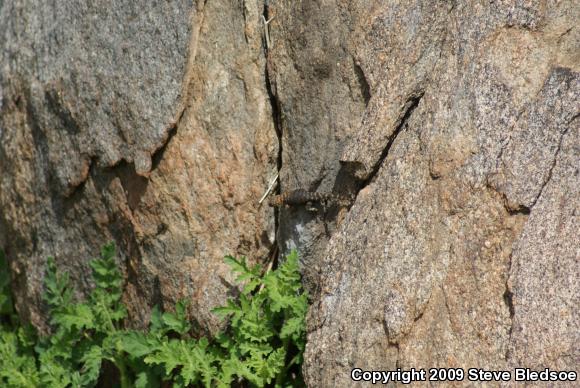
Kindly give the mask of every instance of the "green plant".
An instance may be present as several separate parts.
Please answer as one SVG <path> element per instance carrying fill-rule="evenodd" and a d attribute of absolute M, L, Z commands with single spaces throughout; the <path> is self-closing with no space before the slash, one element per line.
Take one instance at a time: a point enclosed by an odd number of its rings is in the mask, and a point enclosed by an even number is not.
<path fill-rule="evenodd" d="M 126 387 L 130 385 L 123 350 L 120 346 L 122 321 L 126 316 L 125 307 L 120 303 L 123 280 L 114 260 L 114 244 L 103 246 L 100 258 L 90 261 L 95 287 L 85 302 L 75 302 L 67 273 L 59 275 L 53 258 L 48 258 L 45 286 L 44 300 L 49 307 L 54 332 L 52 336 L 41 339 L 36 349 L 39 356 L 41 380 L 45 386 L 57 387 L 76 386 L 91 386 L 97 383 L 103 360 L 107 360 L 113 363 L 119 371 L 121 386 Z"/>
<path fill-rule="evenodd" d="M 10 278 L 8 264 L 5 258 L 4 252 L 0 249 L 0 318 L 5 317 L 11 317 L 13 314 L 13 305 L 12 298 L 10 290 Z"/>
<path fill-rule="evenodd" d="M 213 311 L 223 316 L 231 316 L 231 337 L 221 341 L 230 357 L 237 364 L 241 364 L 239 369 L 245 372 L 243 376 L 256 385 L 262 386 L 276 377 L 276 385 L 281 385 L 293 379 L 288 374 L 289 368 L 302 365 L 302 356 L 305 345 L 305 318 L 308 306 L 307 295 L 301 291 L 298 257 L 294 250 L 278 269 L 261 277 L 261 270 L 259 266 L 248 268 L 244 260 L 238 261 L 232 257 L 227 257 L 226 261 L 239 275 L 237 281 L 246 282 L 238 301 L 229 300 L 227 306 L 218 308 Z"/>
<path fill-rule="evenodd" d="M 4 386 L 31 387 L 36 387 L 39 383 L 39 379 L 33 346 L 36 339 L 33 332 L 29 326 L 21 326 L 13 308 L 13 303 L 10 288 L 10 280 L 8 264 L 1 249 L 0 251 L 0 385 Z"/>
<path fill-rule="evenodd" d="M 32 331 L 19 325 L 15 320 L 5 271 L 0 272 L 0 379 L 0 385 L 19 387 L 80 387 L 96 385 L 102 372 L 103 363 L 108 362 L 117 368 L 121 387 L 159 387 L 164 380 L 178 387 L 191 386 L 224 387 L 243 382 L 253 386 L 303 386 L 300 370 L 305 343 L 305 317 L 307 309 L 307 295 L 301 289 L 297 252 L 292 252 L 279 268 L 262 276 L 262 269 L 257 265 L 249 267 L 244 258 L 238 260 L 230 256 L 225 259 L 235 273 L 242 289 L 238 298 L 229 300 L 226 305 L 215 309 L 215 313 L 230 321 L 228 328 L 213 338 L 194 338 L 187 317 L 187 303 L 178 301 L 173 312 L 161 312 L 156 306 L 152 311 L 149 330 L 145 332 L 124 329 L 122 324 L 127 315 L 125 307 L 121 304 L 122 277 L 115 264 L 113 244 L 107 244 L 102 250 L 100 258 L 91 261 L 95 287 L 85 302 L 75 302 L 68 274 L 58 274 L 54 259 L 49 258 L 46 271 L 44 299 L 49 307 L 53 332 L 52 336 L 37 338 Z M 0 255 L 0 264 L 5 263 L 4 257 Z"/>
<path fill-rule="evenodd" d="M 304 320 L 308 306 L 306 293 L 301 292 L 301 287 L 297 255 L 294 251 L 277 270 L 268 273 L 262 277 L 260 266 L 247 267 L 245 259 L 237 260 L 229 255 L 225 260 L 238 275 L 237 281 L 245 285 L 237 301 L 230 299 L 226 306 L 215 308 L 214 312 L 225 318 L 230 317 L 230 329 L 216 336 L 215 343 L 209 343 L 207 339 L 185 341 L 181 339 L 164 342 L 145 357 L 145 363 L 164 366 L 166 374 L 174 376 L 180 384 L 201 383 L 206 386 L 229 386 L 238 379 L 244 379 L 256 386 L 263 386 L 273 383 L 277 386 L 288 385 L 302 385 L 299 369 L 305 344 L 305 325 Z M 288 372 L 296 366 L 294 375 Z"/>

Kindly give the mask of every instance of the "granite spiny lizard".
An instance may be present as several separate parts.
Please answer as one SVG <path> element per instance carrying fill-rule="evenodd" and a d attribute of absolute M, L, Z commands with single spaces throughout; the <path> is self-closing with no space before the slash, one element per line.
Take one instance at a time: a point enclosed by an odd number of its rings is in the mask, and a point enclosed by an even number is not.
<path fill-rule="evenodd" d="M 352 198 L 347 196 L 330 193 L 324 193 L 312 192 L 302 189 L 297 189 L 284 192 L 279 195 L 274 196 L 269 199 L 269 206 L 291 206 L 302 205 L 310 203 L 335 204 L 341 206 L 349 206 L 352 202 Z"/>

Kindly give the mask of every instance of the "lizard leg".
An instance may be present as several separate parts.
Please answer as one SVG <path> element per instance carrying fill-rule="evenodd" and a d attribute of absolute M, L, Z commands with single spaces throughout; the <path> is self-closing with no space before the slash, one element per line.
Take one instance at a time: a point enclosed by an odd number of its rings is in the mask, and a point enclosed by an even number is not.
<path fill-rule="evenodd" d="M 347 208 L 345 207 L 341 207 L 339 210 L 336 223 L 337 228 L 343 221 L 346 216 L 347 212 Z"/>

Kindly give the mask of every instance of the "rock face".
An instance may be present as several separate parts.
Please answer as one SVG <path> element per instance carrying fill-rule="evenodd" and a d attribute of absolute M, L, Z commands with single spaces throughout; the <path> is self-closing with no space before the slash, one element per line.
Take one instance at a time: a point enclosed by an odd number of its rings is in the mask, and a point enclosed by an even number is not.
<path fill-rule="evenodd" d="M 578 364 L 580 287 L 578 282 L 579 128 L 578 122 L 580 34 L 575 26 L 580 10 L 573 2 L 482 2 L 277 1 L 271 26 L 275 38 L 271 58 L 281 115 L 282 143 L 282 182 L 307 188 L 356 190 L 356 202 L 329 238 L 323 234 L 324 215 L 307 218 L 303 209 L 282 212 L 280 243 L 302 247 L 305 270 L 315 295 L 309 318 L 309 335 L 304 370 L 309 386 L 349 386 L 352 367 L 372 370 L 444 367 L 507 369 L 518 367 L 574 369 Z"/>
<path fill-rule="evenodd" d="M 547 2 L 497 2 L 490 4 L 409 1 L 397 2 L 342 1 L 318 2 L 276 2 L 276 16 L 270 27 L 279 34 L 271 54 L 282 116 L 283 182 L 327 189 L 349 180 L 358 193 L 355 203 L 330 239 L 318 238 L 323 219 L 306 220 L 297 211 L 281 222 L 282 243 L 300 241 L 306 266 L 318 291 L 310 312 L 308 345 L 304 370 L 310 386 L 349 386 L 352 367 L 375 370 L 445 366 L 503 369 L 520 366 L 574 369 L 580 360 L 579 348 L 578 221 L 578 167 L 579 31 L 573 27 L 580 11 L 577 5 Z M 327 146 L 328 127 L 334 131 L 335 142 Z M 337 152 L 341 163 L 327 169 Z M 321 124 L 309 118 L 313 110 Z"/>
<path fill-rule="evenodd" d="M 46 257 L 53 254 L 60 268 L 71 272 L 73 280 L 85 290 L 90 286 L 88 261 L 107 240 L 116 240 L 128 282 L 125 296 L 133 322 L 145 324 L 152 304 L 163 303 L 170 308 L 178 298 L 191 299 L 193 316 L 203 328 L 215 329 L 217 323 L 209 309 L 224 302 L 228 293 L 229 269 L 222 263 L 225 254 L 245 254 L 253 258 L 265 257 L 273 233 L 273 212 L 257 203 L 276 167 L 277 143 L 264 73 L 265 65 L 260 18 L 263 6 L 258 2 L 132 2 L 118 2 L 112 7 L 76 1 L 56 6 L 25 1 L 1 2 L 0 11 L 0 210 L 0 243 L 12 261 L 19 312 L 39 326 L 43 324 L 42 305 L 39 298 Z"/>
<path fill-rule="evenodd" d="M 575 369 L 580 361 L 580 293 L 579 274 L 580 134 L 578 101 L 580 96 L 580 6 L 574 1 L 495 1 L 491 2 L 336 0 L 207 1 L 136 5 L 116 3 L 114 10 L 72 2 L 57 10 L 22 0 L 0 3 L 0 243 L 11 257 L 19 311 L 41 327 L 44 315 L 39 295 L 46 256 L 53 255 L 85 290 L 89 287 L 87 260 L 105 240 L 116 239 L 129 283 L 125 297 L 136 325 L 145 323 L 152 303 L 171 303 L 182 297 L 192 300 L 192 316 L 204 331 L 218 327 L 209 310 L 227 297 L 229 273 L 220 260 L 229 253 L 265 260 L 275 236 L 282 252 L 297 247 L 303 263 L 305 284 L 312 294 L 304 372 L 309 387 L 349 386 L 351 368 L 383 370 L 440 367 L 510 369 L 514 367 Z M 274 213 L 256 203 L 279 167 L 281 188 L 350 194 L 357 198 L 350 208 L 289 206 Z M 269 44 L 264 47 L 262 13 L 269 19 Z"/>

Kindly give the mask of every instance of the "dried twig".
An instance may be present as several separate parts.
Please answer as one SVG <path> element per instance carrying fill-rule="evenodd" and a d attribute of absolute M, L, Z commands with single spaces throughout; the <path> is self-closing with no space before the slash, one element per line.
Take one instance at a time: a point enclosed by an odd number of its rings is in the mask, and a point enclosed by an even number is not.
<path fill-rule="evenodd" d="M 272 181 L 271 181 L 269 186 L 268 188 L 259 201 L 259 203 L 260 205 L 271 192 L 275 185 L 278 179 L 279 175 L 279 173 L 278 172 Z"/>
<path fill-rule="evenodd" d="M 274 16 L 268 20 L 267 21 L 263 15 L 261 15 L 261 18 L 264 24 L 264 30 L 266 45 L 266 49 L 270 49 L 272 45 L 272 41 L 270 37 L 268 24 L 273 20 Z"/>

